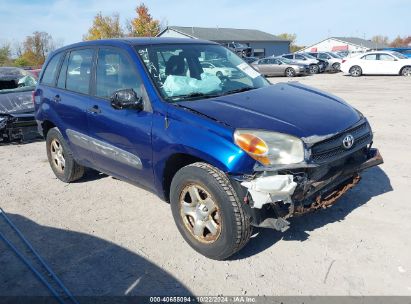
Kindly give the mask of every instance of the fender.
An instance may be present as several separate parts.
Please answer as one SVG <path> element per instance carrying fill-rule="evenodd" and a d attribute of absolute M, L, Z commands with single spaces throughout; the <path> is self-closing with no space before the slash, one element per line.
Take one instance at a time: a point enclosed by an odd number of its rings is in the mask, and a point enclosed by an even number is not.
<path fill-rule="evenodd" d="M 204 116 L 192 112 L 186 109 L 163 103 L 164 111 L 156 111 L 154 117 L 152 135 L 153 157 L 153 168 L 155 179 L 155 187 L 158 193 L 163 193 L 162 179 L 166 163 L 169 158 L 176 154 L 185 154 L 200 159 L 205 162 L 214 166 L 224 172 L 230 174 L 252 174 L 254 166 L 256 162 L 233 142 L 233 135 L 234 129 L 228 126 Z"/>

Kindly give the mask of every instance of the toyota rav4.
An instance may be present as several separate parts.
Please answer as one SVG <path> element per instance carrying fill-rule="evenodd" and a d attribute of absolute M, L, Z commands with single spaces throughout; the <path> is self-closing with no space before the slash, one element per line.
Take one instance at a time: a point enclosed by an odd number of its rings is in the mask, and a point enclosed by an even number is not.
<path fill-rule="evenodd" d="M 212 259 L 225 259 L 241 249 L 250 239 L 253 227 L 263 227 L 284 231 L 290 226 L 290 218 L 332 205 L 343 194 L 359 182 L 361 170 L 383 163 L 377 149 L 372 148 L 373 134 L 366 118 L 358 111 L 337 97 L 297 83 L 281 83 L 273 85 L 235 54 L 222 46 L 208 41 L 167 38 L 131 38 L 84 42 L 64 47 L 51 54 L 45 64 L 34 94 L 35 114 L 39 129 L 46 139 L 46 149 L 49 163 L 57 178 L 67 183 L 80 179 L 86 168 L 92 168 L 149 190 L 170 203 L 173 217 L 182 236 L 195 250 Z M 204 62 L 213 62 L 236 73 L 217 75 L 204 69 Z"/>

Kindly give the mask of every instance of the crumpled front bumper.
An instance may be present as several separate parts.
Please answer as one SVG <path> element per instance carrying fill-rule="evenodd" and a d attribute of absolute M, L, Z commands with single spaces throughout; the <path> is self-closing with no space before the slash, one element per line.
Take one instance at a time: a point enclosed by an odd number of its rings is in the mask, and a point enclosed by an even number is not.
<path fill-rule="evenodd" d="M 247 190 L 243 200 L 250 206 L 249 211 L 254 226 L 277 229 L 275 230 L 285 231 L 289 226 L 288 218 L 295 216 L 304 214 L 315 210 L 327 208 L 331 206 L 345 193 L 356 185 L 361 179 L 359 173 L 364 170 L 383 163 L 383 159 L 377 148 L 368 148 L 363 151 L 359 151 L 359 157 L 347 160 L 346 162 L 335 167 L 329 167 L 328 172 L 319 178 L 315 178 L 315 174 L 301 173 L 301 170 L 297 169 L 269 175 L 264 175 L 248 180 L 242 181 L 241 185 Z"/>
<path fill-rule="evenodd" d="M 40 137 L 40 134 L 38 133 L 36 121 L 34 117 L 34 113 L 25 113 L 23 114 L 0 114 L 0 142 L 23 141 L 32 140 Z"/>

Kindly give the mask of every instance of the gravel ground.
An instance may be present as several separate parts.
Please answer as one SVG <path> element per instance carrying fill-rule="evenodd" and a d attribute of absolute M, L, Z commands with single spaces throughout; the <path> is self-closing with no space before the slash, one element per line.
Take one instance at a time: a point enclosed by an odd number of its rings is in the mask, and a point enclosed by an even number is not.
<path fill-rule="evenodd" d="M 400 77 L 370 77 L 352 78 L 338 74 L 303 77 L 296 80 L 342 97 L 361 111 L 369 118 L 375 133 L 375 146 L 379 148 L 386 164 L 365 172 L 359 185 L 348 193 L 332 208 L 293 220 L 290 229 L 284 234 L 270 230 L 257 230 L 247 247 L 228 261 L 221 262 L 210 260 L 196 253 L 184 242 L 173 222 L 169 206 L 154 195 L 131 185 L 108 176 L 91 172 L 80 182 L 66 185 L 55 178 L 47 162 L 44 142 L 0 146 L 0 205 L 53 268 L 68 288 L 76 295 L 150 295 L 155 294 L 240 295 L 411 295 L 411 209 L 409 203 L 411 183 L 411 162 L 409 148 L 411 140 L 411 80 Z M 48 293 L 4 244 L 0 241 L 0 295 L 47 295 Z M 16 242 L 4 222 L 0 218 L 0 230 Z M 272 82 L 285 82 L 286 78 L 271 78 Z"/>

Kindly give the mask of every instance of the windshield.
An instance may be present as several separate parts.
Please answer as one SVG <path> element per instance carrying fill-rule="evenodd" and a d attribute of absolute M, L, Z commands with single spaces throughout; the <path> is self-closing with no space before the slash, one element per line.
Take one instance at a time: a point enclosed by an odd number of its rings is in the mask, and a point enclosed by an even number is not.
<path fill-rule="evenodd" d="M 235 54 L 227 49 L 219 45 L 207 44 L 182 44 L 168 45 L 159 45 L 137 46 L 137 51 L 157 88 L 165 100 L 171 102 L 213 97 L 230 94 L 247 90 L 250 90 L 270 85 L 268 81 L 239 57 Z"/>
<path fill-rule="evenodd" d="M 409 58 L 404 55 L 398 52 L 392 52 L 392 54 L 396 57 L 400 59 L 407 59 Z"/>
<path fill-rule="evenodd" d="M 15 91 L 19 91 L 32 90 L 37 83 L 37 77 L 33 74 L 28 71 L 24 70 L 20 68 L 8 67 L 0 67 L 0 93 L 5 93 Z"/>

